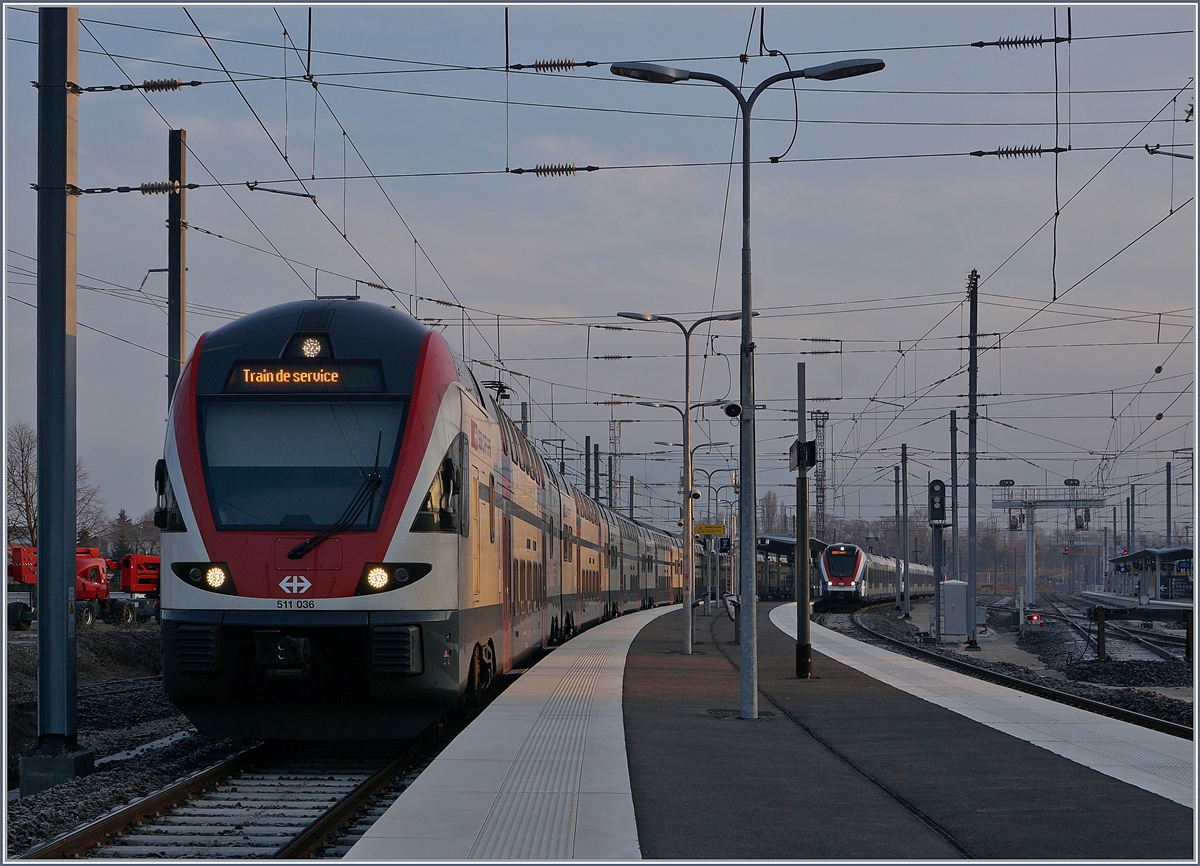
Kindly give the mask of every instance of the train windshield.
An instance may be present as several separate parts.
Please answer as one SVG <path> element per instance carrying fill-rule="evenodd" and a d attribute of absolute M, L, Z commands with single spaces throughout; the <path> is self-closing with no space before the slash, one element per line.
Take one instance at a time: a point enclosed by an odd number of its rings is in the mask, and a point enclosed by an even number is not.
<path fill-rule="evenodd" d="M 827 549 L 827 559 L 829 571 L 832 577 L 844 578 L 853 576 L 857 558 L 858 548 L 850 545 L 836 545 Z"/>
<path fill-rule="evenodd" d="M 201 447 L 214 520 L 219 529 L 319 530 L 338 523 L 377 465 L 383 483 L 348 528 L 362 530 L 377 527 L 392 475 L 395 452 L 402 435 L 405 404 L 398 402 L 297 402 L 279 401 L 247 402 L 239 401 L 207 401 L 203 407 Z"/>

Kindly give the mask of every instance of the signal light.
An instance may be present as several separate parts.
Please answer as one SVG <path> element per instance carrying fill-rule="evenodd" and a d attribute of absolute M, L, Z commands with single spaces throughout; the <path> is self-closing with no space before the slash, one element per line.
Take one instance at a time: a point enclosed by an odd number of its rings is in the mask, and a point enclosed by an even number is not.
<path fill-rule="evenodd" d="M 1064 546 L 1062 550 L 1062 553 L 1064 556 L 1069 554 L 1069 546 L 1065 545 Z"/>
<path fill-rule="evenodd" d="M 1035 613 L 1031 613 L 1026 616 L 1027 621 L 1031 623 L 1036 624 L 1040 622 L 1041 618 L 1039 614 Z"/>

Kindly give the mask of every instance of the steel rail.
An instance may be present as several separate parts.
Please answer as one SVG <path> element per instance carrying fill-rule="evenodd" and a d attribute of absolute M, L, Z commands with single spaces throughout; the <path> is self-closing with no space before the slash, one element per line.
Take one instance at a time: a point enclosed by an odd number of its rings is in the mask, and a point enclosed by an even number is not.
<path fill-rule="evenodd" d="M 358 808 L 389 784 L 408 764 L 412 763 L 421 751 L 437 739 L 436 726 L 430 726 L 412 744 L 373 775 L 361 783 L 327 811 L 317 818 L 289 842 L 279 847 L 273 855 L 273 859 L 305 859 L 324 844 L 328 837 L 350 820 Z"/>
<path fill-rule="evenodd" d="M 1106 628 L 1122 639 L 1139 646 L 1167 661 L 1178 661 L 1183 660 L 1177 655 L 1163 647 L 1153 644 L 1143 636 L 1110 622 L 1106 622 Z M 1082 633 L 1087 634 L 1087 630 L 1074 621 L 1072 617 L 1062 612 L 1054 601 L 1048 601 L 1055 609 L 1057 616 L 1066 621 Z M 1067 605 L 1072 609 L 1080 613 L 1086 614 L 1086 611 L 1080 609 L 1071 602 L 1062 599 L 1058 596 L 1053 596 L 1060 602 Z M 1174 636 L 1164 636 L 1164 638 L 1174 638 Z M 1180 643 L 1186 645 L 1186 639 Z"/>
<path fill-rule="evenodd" d="M 1073 695 L 985 669 L 972 663 L 951 658 L 921 648 L 883 634 L 863 624 L 860 620 L 860 615 L 865 608 L 851 615 L 855 625 L 878 639 L 935 661 L 944 666 L 1020 691 L 1181 738 L 1194 740 L 1194 733 L 1191 727 L 1159 719 L 1111 705 Z"/>
<path fill-rule="evenodd" d="M 60 859 L 81 855 L 93 846 L 105 842 L 108 837 L 123 830 L 147 816 L 176 804 L 192 794 L 221 780 L 256 761 L 267 753 L 270 744 L 260 743 L 210 767 L 185 778 L 161 790 L 90 822 L 63 836 L 34 847 L 12 859 Z"/>

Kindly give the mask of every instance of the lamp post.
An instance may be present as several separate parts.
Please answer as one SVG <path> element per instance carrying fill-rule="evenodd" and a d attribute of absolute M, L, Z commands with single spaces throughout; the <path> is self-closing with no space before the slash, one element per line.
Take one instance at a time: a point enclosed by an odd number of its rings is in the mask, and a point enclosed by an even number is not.
<path fill-rule="evenodd" d="M 694 475 L 697 471 L 706 475 L 706 484 L 709 490 L 709 498 L 706 502 L 706 512 L 711 521 L 711 495 L 712 491 L 711 478 L 713 472 L 720 471 L 716 469 L 710 470 L 696 469 L 694 465 L 695 451 L 704 447 L 716 447 L 731 444 L 727 442 L 708 442 L 692 447 L 692 471 Z M 705 535 L 705 572 L 706 576 L 703 615 L 707 617 L 710 613 L 710 600 L 712 581 L 711 562 L 708 556 L 711 536 Z M 657 442 L 654 444 L 675 445 L 676 443 Z"/>
<path fill-rule="evenodd" d="M 772 85 L 785 80 L 803 78 L 833 81 L 879 71 L 886 65 L 880 59 L 853 59 L 776 74 L 759 83 L 747 99 L 733 82 L 714 74 L 638 62 L 611 64 L 610 70 L 613 74 L 654 83 L 672 84 L 693 79 L 716 83 L 730 91 L 738 102 L 742 115 L 742 190 L 743 236 L 741 268 L 742 307 L 740 383 L 741 422 L 740 427 L 740 468 L 742 480 L 739 502 L 739 519 L 741 538 L 750 540 L 739 547 L 739 570 L 742 593 L 742 614 L 743 628 L 741 661 L 740 718 L 757 719 L 757 660 L 755 582 L 756 543 L 755 424 L 751 295 L 750 215 L 750 118 L 756 99 Z"/>
<path fill-rule="evenodd" d="M 684 408 L 668 403 L 653 401 L 638 401 L 637 405 L 655 408 L 670 408 L 680 413 L 683 427 L 684 449 L 684 468 L 683 543 L 684 553 L 683 607 L 684 613 L 683 654 L 692 654 L 692 582 L 694 567 L 694 533 L 693 500 L 700 495 L 693 488 L 691 464 L 690 431 L 690 412 L 693 407 L 690 403 L 690 380 L 685 374 L 685 403 Z M 721 401 L 710 401 L 695 405 L 701 407 L 719 405 Z M 685 357 L 687 341 L 690 336 L 691 329 L 685 329 Z M 629 317 L 637 314 L 620 314 Z M 692 328 L 704 321 L 700 320 Z"/>

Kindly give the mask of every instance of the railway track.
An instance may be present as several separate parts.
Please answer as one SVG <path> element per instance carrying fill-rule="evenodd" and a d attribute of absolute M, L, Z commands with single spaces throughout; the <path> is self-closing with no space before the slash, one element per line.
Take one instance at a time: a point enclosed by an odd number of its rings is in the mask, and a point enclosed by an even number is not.
<path fill-rule="evenodd" d="M 161 683 L 161 675 L 147 677 L 124 679 L 110 679 L 84 685 L 77 686 L 77 700 L 83 700 L 115 696 L 143 691 L 147 688 Z M 39 697 L 36 691 L 13 694 L 9 699 L 9 703 L 15 707 L 35 706 Z"/>
<path fill-rule="evenodd" d="M 1105 625 L 1107 635 L 1124 641 L 1143 650 L 1160 659 L 1171 661 L 1184 660 L 1187 639 L 1174 635 L 1156 634 L 1151 638 L 1128 629 L 1110 620 Z M 1088 626 L 1081 624 L 1080 620 L 1086 621 L 1086 610 L 1070 599 L 1059 596 L 1049 596 L 1044 600 L 1052 606 L 1059 619 L 1066 622 L 1084 637 L 1085 641 L 1094 639 L 1093 631 Z M 1070 609 L 1064 613 L 1063 606 Z"/>
<path fill-rule="evenodd" d="M 179 858 L 228 859 L 293 859 L 309 857 L 358 816 L 377 794 L 392 786 L 398 796 L 405 783 L 394 785 L 396 777 L 422 770 L 445 739 L 435 726 L 414 740 L 392 743 L 262 743 L 47 843 L 31 849 L 16 859 L 56 859 L 75 856 L 114 859 Z"/>
<path fill-rule="evenodd" d="M 1156 718 L 1115 706 L 1002 674 L 969 662 L 949 657 L 894 638 L 864 624 L 861 620 L 861 614 L 871 608 L 867 607 L 854 612 L 849 617 L 854 626 L 873 638 L 949 668 L 1017 690 L 1151 729 L 1189 740 L 1194 739 L 1193 728 Z"/>

